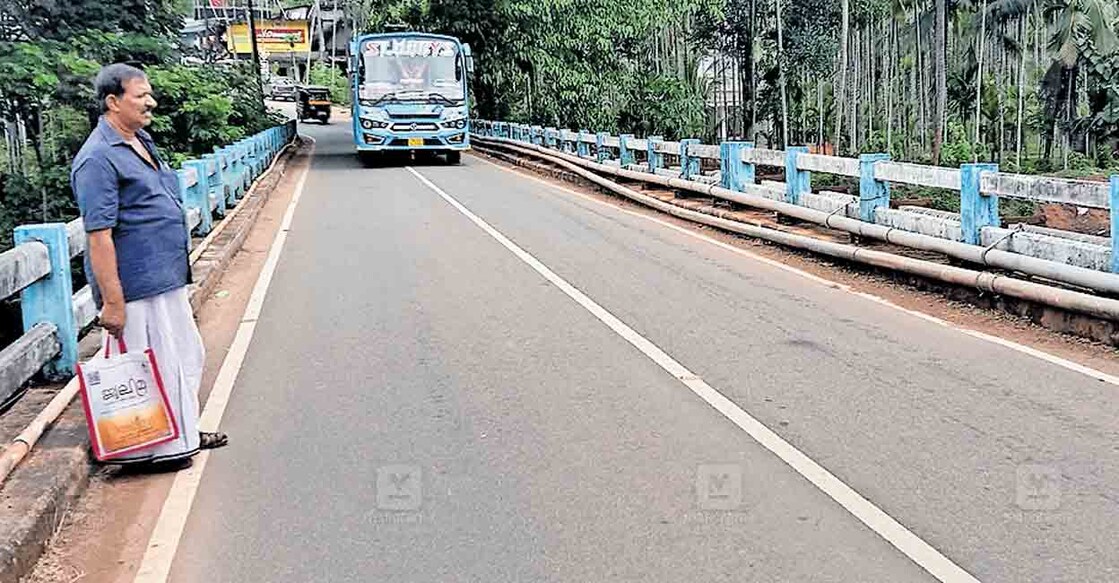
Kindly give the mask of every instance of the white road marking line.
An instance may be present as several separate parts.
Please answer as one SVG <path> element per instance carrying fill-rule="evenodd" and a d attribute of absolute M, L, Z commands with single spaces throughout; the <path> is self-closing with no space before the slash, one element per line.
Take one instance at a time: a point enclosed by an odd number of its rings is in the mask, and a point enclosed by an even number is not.
<path fill-rule="evenodd" d="M 623 208 L 577 191 L 553 184 L 536 176 L 504 167 L 491 161 L 475 157 L 479 160 L 504 171 L 542 184 L 551 188 L 621 212 L 645 219 L 678 232 L 779 269 L 795 274 L 825 286 L 841 290 L 919 318 L 1039 359 L 1112 385 L 1119 386 L 1119 377 L 1041 350 L 1006 339 L 962 326 L 922 312 L 901 306 L 885 298 L 866 292 L 855 290 L 848 285 L 830 280 L 690 230 L 647 214 Z"/>
<path fill-rule="evenodd" d="M 217 432 L 255 331 L 257 319 L 283 249 L 295 210 L 302 196 L 305 182 L 310 170 L 314 149 L 313 139 L 307 166 L 300 177 L 280 227 L 271 245 L 268 257 L 256 281 L 241 321 L 214 383 L 199 422 L 200 431 Z M 134 583 L 162 583 L 168 580 L 175 555 L 211 452 L 203 451 L 196 456 L 192 467 L 177 474 L 162 509 L 135 578 Z"/>
<path fill-rule="evenodd" d="M 503 246 L 667 372 L 672 375 L 753 438 L 888 542 L 940 581 L 947 583 L 978 583 L 978 580 L 847 485 L 750 415 L 670 356 L 555 273 L 545 265 L 476 215 L 413 168 L 409 167 L 409 171 L 425 185 Z"/>

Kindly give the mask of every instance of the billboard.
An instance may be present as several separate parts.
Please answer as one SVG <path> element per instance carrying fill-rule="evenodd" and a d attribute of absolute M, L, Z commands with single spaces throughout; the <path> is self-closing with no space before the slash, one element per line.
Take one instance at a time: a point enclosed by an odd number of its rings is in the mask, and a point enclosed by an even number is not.
<path fill-rule="evenodd" d="M 291 20 L 279 21 L 265 20 L 256 22 L 256 37 L 259 51 L 263 54 L 295 52 L 305 53 L 310 51 L 309 25 L 306 20 Z M 250 54 L 252 50 L 248 32 L 248 25 L 242 22 L 230 25 L 227 42 L 230 51 L 240 54 Z"/>

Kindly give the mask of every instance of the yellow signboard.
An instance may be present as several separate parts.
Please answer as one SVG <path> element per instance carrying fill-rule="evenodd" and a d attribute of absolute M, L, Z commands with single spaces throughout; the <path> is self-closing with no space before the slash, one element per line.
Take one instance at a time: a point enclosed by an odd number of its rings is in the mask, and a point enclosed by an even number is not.
<path fill-rule="evenodd" d="M 306 52 L 310 51 L 309 27 L 307 20 L 294 20 L 276 21 L 266 20 L 256 22 L 256 37 L 259 51 L 263 54 L 267 53 Z M 228 49 L 239 54 L 249 54 L 253 51 L 248 32 L 248 25 L 243 23 L 230 25 L 228 36 Z"/>

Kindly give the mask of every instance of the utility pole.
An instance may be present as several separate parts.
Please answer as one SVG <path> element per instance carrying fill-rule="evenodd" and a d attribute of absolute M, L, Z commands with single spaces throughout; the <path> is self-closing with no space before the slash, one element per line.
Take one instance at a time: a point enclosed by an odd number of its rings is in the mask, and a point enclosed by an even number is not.
<path fill-rule="evenodd" d="M 247 0 L 249 34 L 252 50 L 252 58 L 254 69 L 258 78 L 260 75 L 260 63 L 256 33 L 255 18 L 255 12 L 253 4 L 253 0 Z"/>
<path fill-rule="evenodd" d="M 258 95 L 261 100 L 259 104 L 263 109 L 264 105 L 263 99 L 264 95 L 263 80 L 262 78 L 255 23 L 255 12 L 253 4 L 253 0 L 247 0 L 248 18 L 248 30 L 252 49 L 253 77 L 257 82 Z"/>

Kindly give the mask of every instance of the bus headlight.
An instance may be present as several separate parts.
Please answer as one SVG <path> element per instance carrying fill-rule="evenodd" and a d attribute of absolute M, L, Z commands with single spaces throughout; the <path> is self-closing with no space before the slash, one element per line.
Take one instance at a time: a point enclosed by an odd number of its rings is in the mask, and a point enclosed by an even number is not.
<path fill-rule="evenodd" d="M 456 119 L 458 120 L 453 120 L 442 122 L 441 127 L 448 129 L 464 129 L 467 123 L 465 119 Z"/>
<path fill-rule="evenodd" d="M 388 127 L 388 124 L 384 122 L 368 119 L 363 118 L 360 122 L 361 126 L 366 130 L 381 129 Z"/>

